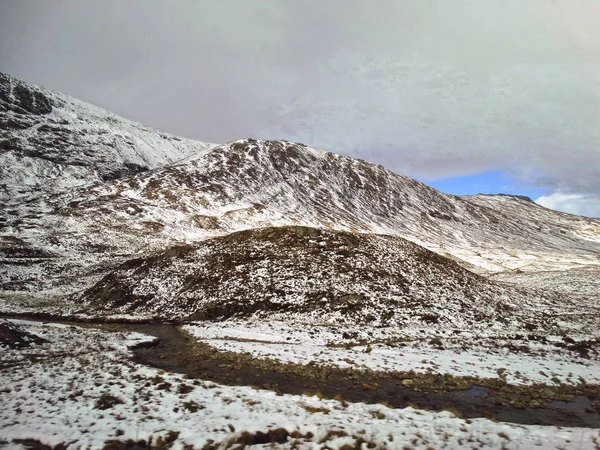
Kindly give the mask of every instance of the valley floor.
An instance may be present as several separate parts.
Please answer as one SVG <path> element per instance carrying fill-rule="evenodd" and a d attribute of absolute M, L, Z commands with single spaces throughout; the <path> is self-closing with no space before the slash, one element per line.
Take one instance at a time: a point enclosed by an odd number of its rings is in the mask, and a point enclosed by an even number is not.
<path fill-rule="evenodd" d="M 64 445 L 70 448 L 121 448 L 135 443 L 162 448 L 242 448 L 246 445 L 268 446 L 274 443 L 281 448 L 582 448 L 600 449 L 600 429 L 510 424 L 481 418 L 464 419 L 449 411 L 433 412 L 415 407 L 393 408 L 383 405 L 327 399 L 317 395 L 291 395 L 245 386 L 229 386 L 149 367 L 132 360 L 132 348 L 153 345 L 155 338 L 138 333 L 12 319 L 2 322 L 0 369 L 0 441 L 5 448 L 25 448 Z"/>
<path fill-rule="evenodd" d="M 600 385 L 600 359 L 588 356 L 583 346 L 580 352 L 566 350 L 567 345 L 561 336 L 530 334 L 517 336 L 513 333 L 482 332 L 478 333 L 462 331 L 455 334 L 451 330 L 419 329 L 408 330 L 388 327 L 346 326 L 333 326 L 329 325 L 309 326 L 305 324 L 270 321 L 228 321 L 224 322 L 205 322 L 184 326 L 185 330 L 220 350 L 249 354 L 255 358 L 269 358 L 284 362 L 358 369 L 369 369 L 382 372 L 414 372 L 418 374 L 446 374 L 456 377 L 502 378 L 509 385 L 549 384 L 554 385 Z"/>

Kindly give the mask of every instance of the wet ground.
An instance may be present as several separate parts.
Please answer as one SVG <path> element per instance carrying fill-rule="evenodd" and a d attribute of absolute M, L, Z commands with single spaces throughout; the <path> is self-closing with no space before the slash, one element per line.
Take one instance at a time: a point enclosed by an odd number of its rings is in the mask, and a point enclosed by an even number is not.
<path fill-rule="evenodd" d="M 590 408 L 590 399 L 581 396 L 573 402 L 552 402 L 549 408 L 520 408 L 495 404 L 486 387 L 477 387 L 467 390 L 432 393 L 419 392 L 403 386 L 401 380 L 384 377 L 363 379 L 350 379 L 335 373 L 328 374 L 325 379 L 309 379 L 296 374 L 262 369 L 246 363 L 213 357 L 204 359 L 198 358 L 189 342 L 174 325 L 142 325 L 127 325 L 126 328 L 158 337 L 161 341 L 155 346 L 135 350 L 135 360 L 140 363 L 173 372 L 183 373 L 189 376 L 228 385 L 244 385 L 264 388 L 287 394 L 319 393 L 327 398 L 340 398 L 348 402 L 384 403 L 391 407 L 417 406 L 429 410 L 440 410 L 449 409 L 465 418 L 486 417 L 501 421 L 525 424 L 551 425 L 600 428 L 600 414 Z"/>
<path fill-rule="evenodd" d="M 487 387 L 477 386 L 467 390 L 440 391 L 432 393 L 420 392 L 402 385 L 400 379 L 395 379 L 384 374 L 375 377 L 371 375 L 349 377 L 333 371 L 322 378 L 313 378 L 279 370 L 275 370 L 220 356 L 220 352 L 214 352 L 207 356 L 199 356 L 193 342 L 173 324 L 97 324 L 66 322 L 74 325 L 91 326 L 109 330 L 136 331 L 159 338 L 158 344 L 133 350 L 133 359 L 139 363 L 167 371 L 185 374 L 192 378 L 207 380 L 226 385 L 252 386 L 272 390 L 284 394 L 302 394 L 313 393 L 328 398 L 351 402 L 383 403 L 390 407 L 401 408 L 410 406 L 437 411 L 447 409 L 464 418 L 474 418 L 485 417 L 495 420 L 529 425 L 533 424 L 572 427 L 600 428 L 600 413 L 592 407 L 592 402 L 598 403 L 598 398 L 579 397 L 571 402 L 556 401 L 543 408 L 522 408 L 498 404 L 490 394 Z"/>

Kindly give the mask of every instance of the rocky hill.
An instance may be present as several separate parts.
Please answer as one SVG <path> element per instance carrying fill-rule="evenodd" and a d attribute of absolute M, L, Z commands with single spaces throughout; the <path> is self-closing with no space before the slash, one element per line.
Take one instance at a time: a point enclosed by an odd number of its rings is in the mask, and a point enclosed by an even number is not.
<path fill-rule="evenodd" d="M 106 316 L 125 315 L 167 319 L 218 320 L 247 317 L 350 324 L 456 327 L 468 329 L 517 326 L 522 329 L 525 320 L 533 330 L 543 323 L 547 329 L 557 326 L 551 318 L 551 306 L 545 313 L 527 314 L 528 305 L 534 302 L 552 304 L 556 296 L 524 291 L 487 280 L 464 269 L 460 265 L 401 238 L 383 235 L 361 234 L 304 227 L 279 227 L 243 231 L 209 239 L 195 245 L 179 245 L 157 253 L 127 261 L 79 296 L 86 314 Z"/>

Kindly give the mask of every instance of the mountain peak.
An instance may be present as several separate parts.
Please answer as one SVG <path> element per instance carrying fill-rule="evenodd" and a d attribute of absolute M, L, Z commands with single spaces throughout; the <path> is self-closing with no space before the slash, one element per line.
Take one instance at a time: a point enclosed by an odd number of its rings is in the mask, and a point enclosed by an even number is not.
<path fill-rule="evenodd" d="M 251 138 L 245 138 L 227 143 L 223 147 L 230 151 L 242 154 L 248 154 L 253 157 L 261 153 L 269 156 L 269 158 L 296 158 L 304 156 L 322 157 L 328 154 L 326 152 L 309 147 L 305 144 L 292 142 L 285 140 L 266 140 Z"/>
<path fill-rule="evenodd" d="M 66 191 L 74 187 L 95 184 L 133 174 L 168 164 L 194 154 L 200 153 L 215 145 L 184 139 L 151 129 L 122 118 L 99 108 L 50 90 L 17 79 L 5 74 L 0 74 L 0 168 L 0 201 L 4 205 L 19 202 L 24 198 L 39 198 L 46 194 Z"/>
<path fill-rule="evenodd" d="M 24 114 L 43 115 L 51 113 L 53 109 L 53 103 L 51 99 L 43 93 L 40 87 L 22 81 L 0 72 L 0 111 L 11 111 L 17 114 Z"/>

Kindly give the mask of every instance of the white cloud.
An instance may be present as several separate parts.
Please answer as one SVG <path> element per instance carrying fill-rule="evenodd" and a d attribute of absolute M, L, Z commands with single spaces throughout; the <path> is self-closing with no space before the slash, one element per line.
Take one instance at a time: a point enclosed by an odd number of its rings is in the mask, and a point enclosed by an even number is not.
<path fill-rule="evenodd" d="M 566 194 L 557 192 L 550 195 L 539 197 L 536 201 L 539 205 L 556 210 L 588 217 L 600 217 L 600 198 L 578 194 Z"/>

